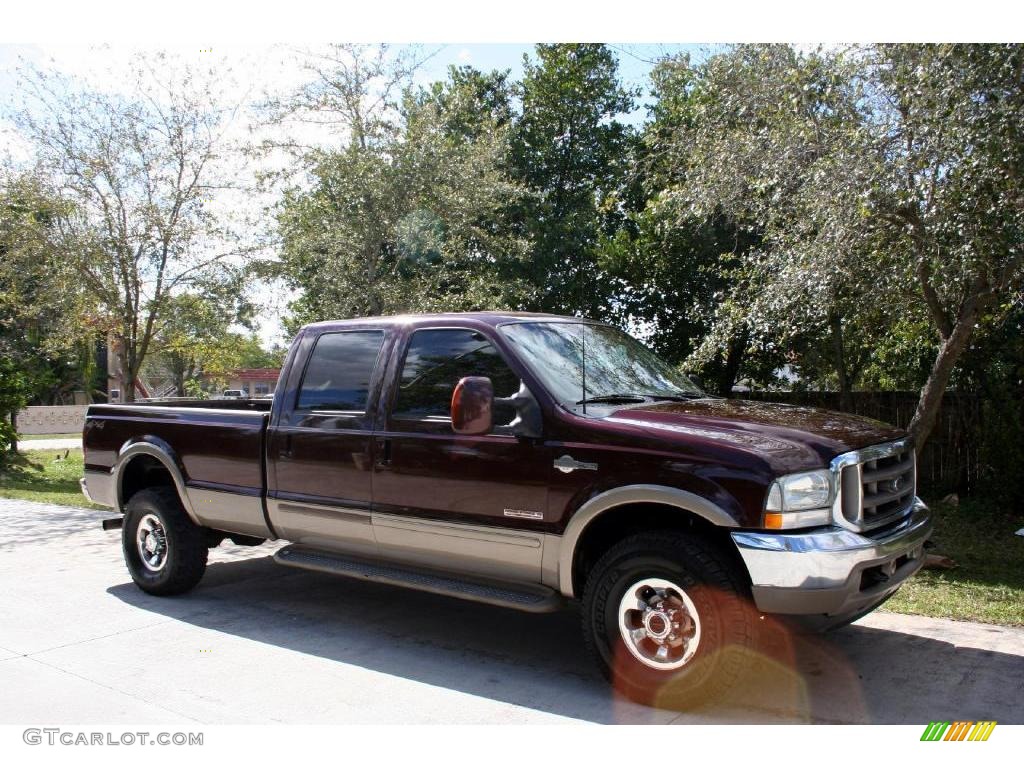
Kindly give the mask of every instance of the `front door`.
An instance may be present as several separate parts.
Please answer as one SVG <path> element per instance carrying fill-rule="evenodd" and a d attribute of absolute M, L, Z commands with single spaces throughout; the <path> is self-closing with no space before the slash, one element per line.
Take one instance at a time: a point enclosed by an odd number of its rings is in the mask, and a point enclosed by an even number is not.
<path fill-rule="evenodd" d="M 377 434 L 378 447 L 374 469 L 374 531 L 381 555 L 388 559 L 530 583 L 540 582 L 547 501 L 547 482 L 552 458 L 539 441 L 502 433 L 501 426 L 511 422 L 516 414 L 510 406 L 495 406 L 495 430 L 484 436 L 455 435 L 451 427 L 450 402 L 454 386 L 465 376 L 489 376 L 497 398 L 516 394 L 521 383 L 486 334 L 479 330 L 455 327 L 418 329 L 408 335 L 403 355 L 394 373 L 384 431 Z"/>

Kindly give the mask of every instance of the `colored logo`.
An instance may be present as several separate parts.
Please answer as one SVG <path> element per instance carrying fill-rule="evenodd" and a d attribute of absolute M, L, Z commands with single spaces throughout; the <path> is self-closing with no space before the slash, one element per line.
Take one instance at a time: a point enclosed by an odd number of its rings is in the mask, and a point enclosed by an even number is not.
<path fill-rule="evenodd" d="M 934 721 L 929 723 L 921 737 L 921 741 L 987 741 L 996 725 L 996 721 L 982 721 L 976 722 L 966 721 L 948 722 L 938 722 Z"/>

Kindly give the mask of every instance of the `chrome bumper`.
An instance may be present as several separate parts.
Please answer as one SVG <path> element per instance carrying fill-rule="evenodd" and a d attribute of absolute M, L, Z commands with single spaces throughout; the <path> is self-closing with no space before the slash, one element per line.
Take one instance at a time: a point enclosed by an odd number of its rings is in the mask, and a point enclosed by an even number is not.
<path fill-rule="evenodd" d="M 737 532 L 731 534 L 751 578 L 753 596 L 759 610 L 769 613 L 840 616 L 866 612 L 886 599 L 923 564 L 924 545 L 933 530 L 929 512 L 921 500 L 916 500 L 910 515 L 898 526 L 877 537 L 834 527 L 802 533 Z"/>

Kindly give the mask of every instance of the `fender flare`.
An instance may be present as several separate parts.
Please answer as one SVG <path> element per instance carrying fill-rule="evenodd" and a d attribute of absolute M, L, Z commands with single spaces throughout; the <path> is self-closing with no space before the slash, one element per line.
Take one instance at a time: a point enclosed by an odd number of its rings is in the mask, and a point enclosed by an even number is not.
<path fill-rule="evenodd" d="M 615 488 L 595 496 L 582 505 L 572 516 L 561 538 L 558 568 L 560 592 L 567 597 L 575 597 L 573 585 L 573 571 L 576 552 L 579 541 L 588 526 L 603 513 L 628 504 L 649 503 L 672 507 L 695 514 L 718 527 L 738 527 L 738 522 L 719 506 L 696 494 L 667 486 L 639 484 Z"/>
<path fill-rule="evenodd" d="M 192 522 L 201 527 L 202 524 L 195 513 L 190 502 L 184 478 L 171 448 L 149 440 L 131 441 L 124 444 L 118 452 L 118 458 L 114 468 L 113 479 L 116 505 L 118 509 L 123 511 L 123 502 L 122 472 L 135 456 L 144 455 L 157 459 L 169 473 L 173 481 L 182 505 Z"/>

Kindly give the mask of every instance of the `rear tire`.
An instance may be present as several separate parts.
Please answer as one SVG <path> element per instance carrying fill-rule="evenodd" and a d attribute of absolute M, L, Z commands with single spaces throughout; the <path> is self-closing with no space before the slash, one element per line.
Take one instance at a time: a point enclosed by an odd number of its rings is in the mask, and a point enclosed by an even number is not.
<path fill-rule="evenodd" d="M 165 487 L 144 489 L 132 496 L 127 505 L 122 530 L 122 545 L 125 561 L 133 579 L 140 588 L 150 594 L 163 596 L 183 593 L 193 588 L 204 574 L 209 553 L 204 529 L 194 524 L 186 514 L 174 489 Z"/>
<path fill-rule="evenodd" d="M 583 638 L 604 674 L 619 692 L 642 704 L 681 709 L 711 702 L 723 696 L 744 673 L 752 657 L 755 644 L 756 615 L 751 602 L 746 577 L 736 563 L 709 541 L 672 531 L 657 531 L 631 535 L 608 551 L 589 572 L 583 597 Z"/>

